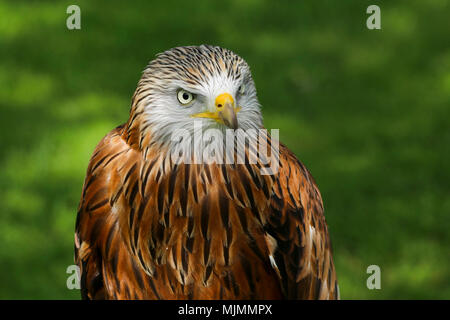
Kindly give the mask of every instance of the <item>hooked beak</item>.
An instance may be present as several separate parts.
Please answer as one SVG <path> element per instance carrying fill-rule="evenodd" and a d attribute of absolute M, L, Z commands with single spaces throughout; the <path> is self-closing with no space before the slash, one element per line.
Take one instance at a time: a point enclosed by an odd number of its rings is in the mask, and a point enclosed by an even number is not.
<path fill-rule="evenodd" d="M 206 118 L 210 118 L 229 127 L 233 129 L 237 129 L 238 125 L 237 116 L 235 115 L 239 112 L 241 108 L 236 108 L 234 100 L 230 93 L 223 93 L 216 97 L 215 102 L 215 112 L 205 112 L 192 115 L 192 117 Z"/>

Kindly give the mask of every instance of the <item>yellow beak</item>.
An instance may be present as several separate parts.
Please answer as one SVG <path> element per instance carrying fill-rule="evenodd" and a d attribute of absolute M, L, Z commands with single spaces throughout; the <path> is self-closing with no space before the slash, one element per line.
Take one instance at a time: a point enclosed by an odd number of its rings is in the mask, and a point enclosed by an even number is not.
<path fill-rule="evenodd" d="M 216 97 L 215 101 L 215 105 L 216 111 L 214 112 L 205 112 L 192 115 L 191 117 L 204 118 L 210 118 L 231 128 L 235 129 L 238 127 L 238 123 L 236 114 L 240 111 L 241 108 L 236 108 L 234 100 L 230 93 L 223 93 Z"/>

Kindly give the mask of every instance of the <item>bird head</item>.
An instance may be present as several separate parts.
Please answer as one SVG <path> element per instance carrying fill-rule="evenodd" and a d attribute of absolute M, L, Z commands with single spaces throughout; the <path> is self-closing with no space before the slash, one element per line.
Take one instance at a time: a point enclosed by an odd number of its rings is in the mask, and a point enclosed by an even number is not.
<path fill-rule="evenodd" d="M 220 47 L 203 45 L 195 46 L 177 47 L 159 54 L 145 69 L 135 93 L 128 126 L 132 127 L 135 121 L 139 124 L 142 140 L 146 140 L 142 135 L 148 134 L 153 142 L 163 143 L 170 141 L 173 132 L 182 129 L 193 133 L 194 127 L 194 122 L 200 123 L 203 129 L 213 128 L 221 130 L 232 129 L 257 129 L 262 128 L 262 117 L 255 87 L 248 64 L 240 57 L 231 51 Z"/>

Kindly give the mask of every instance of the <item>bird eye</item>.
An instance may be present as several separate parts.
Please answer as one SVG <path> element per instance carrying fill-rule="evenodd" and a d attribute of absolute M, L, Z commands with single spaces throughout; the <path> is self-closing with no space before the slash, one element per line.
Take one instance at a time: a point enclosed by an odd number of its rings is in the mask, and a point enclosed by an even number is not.
<path fill-rule="evenodd" d="M 182 89 L 178 91 L 177 96 L 178 99 L 181 104 L 186 105 L 190 103 L 190 102 L 194 100 L 194 95 L 191 93 Z"/>
<path fill-rule="evenodd" d="M 242 95 L 243 94 L 245 93 L 245 86 L 243 83 L 238 89 L 238 93 Z"/>

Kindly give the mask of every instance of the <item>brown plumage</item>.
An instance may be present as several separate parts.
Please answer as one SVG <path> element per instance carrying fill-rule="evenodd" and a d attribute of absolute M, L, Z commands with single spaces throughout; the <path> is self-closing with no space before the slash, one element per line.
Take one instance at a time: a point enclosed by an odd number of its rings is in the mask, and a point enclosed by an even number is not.
<path fill-rule="evenodd" d="M 207 80 L 209 74 L 231 69 L 235 74 L 247 70 L 247 66 L 243 60 L 230 51 L 216 47 L 201 46 L 176 48 L 161 55 L 147 67 L 135 93 L 128 122 L 111 131 L 97 146 L 89 164 L 77 216 L 75 240 L 75 259 L 81 270 L 82 297 L 89 299 L 338 299 L 338 290 L 329 237 L 323 211 L 321 195 L 311 175 L 301 162 L 282 144 L 279 149 L 279 171 L 272 175 L 262 175 L 260 171 L 263 162 L 239 164 L 201 164 L 174 163 L 168 155 L 170 147 L 146 111 L 158 97 L 156 91 L 163 80 L 172 81 L 174 74 L 181 75 L 191 87 Z M 204 66 L 196 56 L 207 57 L 209 65 Z M 237 122 L 245 123 L 245 104 L 241 116 Z M 251 78 L 243 76 L 249 85 L 253 84 Z M 173 68 L 171 75 L 165 68 Z M 187 58 L 185 63 L 176 62 Z"/>

